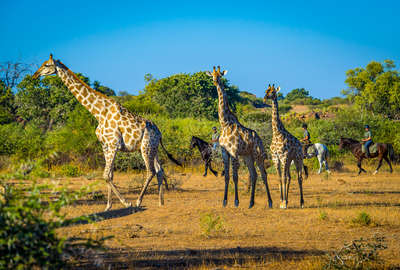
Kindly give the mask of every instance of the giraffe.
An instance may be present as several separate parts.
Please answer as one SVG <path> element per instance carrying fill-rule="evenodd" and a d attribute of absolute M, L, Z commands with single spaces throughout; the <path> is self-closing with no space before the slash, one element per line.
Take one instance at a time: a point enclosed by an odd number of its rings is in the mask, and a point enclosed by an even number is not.
<path fill-rule="evenodd" d="M 224 90 L 224 86 L 221 80 L 222 76 L 226 75 L 227 71 L 221 72 L 220 67 L 216 70 L 214 65 L 213 72 L 206 71 L 207 75 L 212 77 L 213 83 L 217 89 L 219 102 L 218 105 L 218 114 L 221 127 L 221 132 L 219 142 L 223 150 L 223 155 L 225 183 L 223 206 L 227 206 L 227 197 L 229 182 L 229 164 L 231 159 L 233 181 L 235 186 L 235 206 L 239 206 L 238 191 L 238 179 L 239 157 L 242 157 L 249 170 L 251 187 L 251 194 L 249 208 L 252 208 L 254 204 L 255 189 L 257 174 L 255 167 L 256 162 L 262 178 L 264 182 L 268 199 L 269 208 L 272 208 L 272 201 L 267 180 L 267 174 L 265 169 L 264 162 L 266 155 L 263 144 L 261 139 L 255 131 L 245 127 L 240 123 L 235 115 L 231 111 L 228 104 L 228 100 Z"/>
<path fill-rule="evenodd" d="M 154 123 L 139 116 L 131 113 L 111 98 L 96 91 L 80 80 L 76 74 L 69 69 L 59 60 L 54 60 L 51 53 L 49 60 L 45 61 L 38 70 L 34 73 L 33 78 L 35 79 L 41 76 L 46 76 L 55 74 L 60 77 L 63 82 L 76 98 L 96 119 L 98 123 L 95 133 L 102 146 L 103 151 L 106 163 L 103 176 L 108 185 L 108 195 L 107 204 L 105 211 L 111 210 L 112 204 L 111 196 L 113 191 L 124 207 L 131 207 L 131 203 L 127 203 L 113 183 L 113 167 L 115 158 L 117 151 L 141 151 L 147 170 L 147 178 L 136 203 L 137 207 L 140 207 L 143 197 L 150 182 L 155 175 L 158 181 L 159 197 L 159 205 L 163 205 L 164 203 L 162 182 L 164 178 L 164 172 L 158 158 L 158 147 L 160 143 L 169 158 L 178 165 L 181 165 L 164 147 L 162 143 L 162 135 L 158 128 Z"/>
<path fill-rule="evenodd" d="M 280 179 L 279 185 L 280 187 L 280 208 L 287 208 L 289 188 L 291 178 L 290 171 L 290 165 L 292 161 L 294 161 L 298 176 L 298 181 L 300 192 L 300 205 L 302 209 L 304 206 L 302 183 L 302 169 L 304 168 L 306 177 L 308 177 L 308 168 L 303 163 L 303 155 L 302 146 L 299 140 L 287 131 L 283 125 L 279 116 L 278 107 L 277 94 L 280 90 L 280 87 L 276 88 L 269 85 L 264 98 L 264 103 L 268 99 L 272 99 L 272 141 L 270 147 L 273 161 Z M 282 174 L 281 167 L 283 167 L 283 180 L 282 178 Z"/>

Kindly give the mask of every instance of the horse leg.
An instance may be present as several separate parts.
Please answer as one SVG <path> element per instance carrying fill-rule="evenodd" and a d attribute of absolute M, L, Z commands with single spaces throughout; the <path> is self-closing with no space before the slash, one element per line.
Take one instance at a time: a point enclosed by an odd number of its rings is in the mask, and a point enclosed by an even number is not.
<path fill-rule="evenodd" d="M 322 155 L 318 155 L 317 158 L 318 158 L 319 166 L 318 174 L 320 174 L 322 172 L 323 160 L 322 162 L 323 156 Z"/>
<path fill-rule="evenodd" d="M 209 161 L 205 161 L 205 171 L 203 175 L 204 177 L 207 176 L 208 162 Z"/>
<path fill-rule="evenodd" d="M 218 176 L 218 172 L 213 169 L 211 165 L 211 159 L 208 163 L 209 165 L 208 166 L 211 172 L 216 176 Z"/>
<path fill-rule="evenodd" d="M 381 155 L 379 158 L 379 162 L 377 167 L 374 173 L 372 174 L 374 175 L 378 173 L 378 171 L 380 168 L 382 164 L 383 158 Z"/>
<path fill-rule="evenodd" d="M 388 164 L 390 168 L 390 173 L 394 172 L 393 171 L 391 163 L 388 157 L 386 155 L 384 158 L 385 160 Z"/>

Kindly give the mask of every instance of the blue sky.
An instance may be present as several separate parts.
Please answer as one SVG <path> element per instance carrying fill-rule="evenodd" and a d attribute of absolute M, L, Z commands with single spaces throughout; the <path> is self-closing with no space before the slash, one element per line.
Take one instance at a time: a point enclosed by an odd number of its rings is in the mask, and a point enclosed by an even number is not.
<path fill-rule="evenodd" d="M 17 60 L 32 63 L 43 63 L 51 52 L 73 71 L 82 73 L 118 91 L 127 91 L 133 94 L 144 88 L 144 74 L 150 73 L 159 78 L 178 73 L 190 73 L 211 69 L 213 65 L 220 65 L 229 71 L 227 77 L 231 83 L 244 90 L 262 97 L 267 83 L 281 84 L 282 92 L 286 93 L 294 88 L 303 87 L 310 91 L 311 95 L 320 98 L 339 96 L 341 89 L 345 88 L 345 72 L 349 69 L 364 66 L 372 60 L 381 61 L 391 58 L 400 65 L 400 23 L 399 19 L 400 1 L 221 1 L 53 1 L 15 1 L 3 0 L 0 9 L 0 62 Z"/>

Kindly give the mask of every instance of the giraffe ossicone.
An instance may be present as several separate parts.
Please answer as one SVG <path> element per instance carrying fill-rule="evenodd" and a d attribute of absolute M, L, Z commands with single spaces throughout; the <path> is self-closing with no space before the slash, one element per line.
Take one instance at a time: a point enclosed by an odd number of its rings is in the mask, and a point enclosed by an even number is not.
<path fill-rule="evenodd" d="M 158 158 L 158 148 L 160 144 L 167 154 L 168 158 L 178 165 L 181 165 L 165 148 L 162 143 L 162 136 L 160 131 L 154 123 L 130 112 L 113 99 L 103 94 L 96 91 L 85 83 L 73 72 L 69 69 L 59 60 L 54 60 L 51 53 L 49 59 L 43 63 L 39 69 L 34 73 L 33 78 L 55 74 L 60 77 L 63 82 L 75 97 L 96 119 L 98 123 L 95 133 L 102 146 L 106 162 L 103 176 L 107 182 L 108 186 L 108 202 L 105 210 L 109 210 L 112 206 L 111 194 L 113 191 L 123 205 L 127 207 L 132 206 L 122 196 L 113 182 L 113 171 L 115 156 L 118 151 L 140 151 L 145 162 L 147 173 L 147 178 L 136 204 L 139 207 L 148 186 L 153 177 L 156 176 L 158 181 L 159 197 L 159 204 L 164 205 L 162 182 L 165 178 L 163 169 Z"/>

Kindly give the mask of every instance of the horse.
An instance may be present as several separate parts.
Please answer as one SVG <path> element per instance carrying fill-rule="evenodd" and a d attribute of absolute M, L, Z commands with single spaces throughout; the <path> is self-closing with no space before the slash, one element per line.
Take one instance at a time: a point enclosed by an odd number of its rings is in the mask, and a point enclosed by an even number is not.
<path fill-rule="evenodd" d="M 349 149 L 358 160 L 357 165 L 359 169 L 358 176 L 363 172 L 367 172 L 361 167 L 361 163 L 364 158 L 374 158 L 379 157 L 379 162 L 378 166 L 373 174 L 375 175 L 378 171 L 382 164 L 383 158 L 387 162 L 390 168 L 390 173 L 394 172 L 393 171 L 392 166 L 390 161 L 394 161 L 394 150 L 392 145 L 387 143 L 377 143 L 377 153 L 370 153 L 370 157 L 366 157 L 366 153 L 362 153 L 362 145 L 359 141 L 349 138 L 340 138 L 339 149 Z"/>
<path fill-rule="evenodd" d="M 327 146 L 321 143 L 316 143 L 311 145 L 308 148 L 308 150 L 312 149 L 311 153 L 309 150 L 305 155 L 305 158 L 310 158 L 317 157 L 317 158 L 319 162 L 319 168 L 318 173 L 319 175 L 322 171 L 322 168 L 324 164 L 326 169 L 327 173 L 330 173 L 327 160 L 329 154 Z"/>
<path fill-rule="evenodd" d="M 195 136 L 192 136 L 190 147 L 191 150 L 195 147 L 197 147 L 201 155 L 202 159 L 205 163 L 205 171 L 203 175 L 204 177 L 207 176 L 207 173 L 208 167 L 212 173 L 216 176 L 218 176 L 218 175 L 217 171 L 213 170 L 211 166 L 212 156 L 213 153 L 211 145 L 203 140 Z"/>

